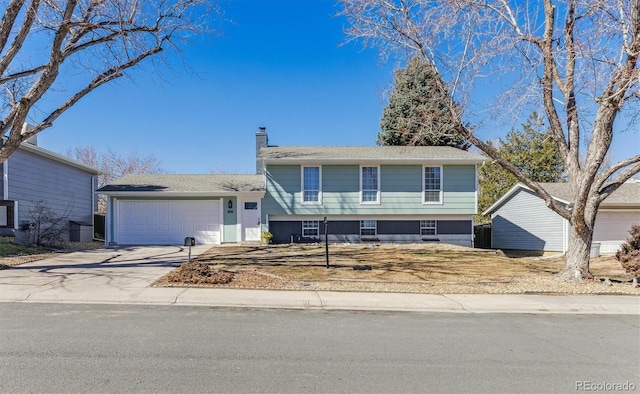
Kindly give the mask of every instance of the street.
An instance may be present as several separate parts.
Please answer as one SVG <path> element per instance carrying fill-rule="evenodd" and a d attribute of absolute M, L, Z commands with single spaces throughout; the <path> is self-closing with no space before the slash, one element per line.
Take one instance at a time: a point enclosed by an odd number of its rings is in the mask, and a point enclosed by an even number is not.
<path fill-rule="evenodd" d="M 366 393 L 413 392 L 560 393 L 579 392 L 589 387 L 624 387 L 640 391 L 640 317 L 636 315 L 500 314 L 411 313 L 302 311 L 169 306 L 0 303 L 0 391 L 4 393 L 39 392 L 201 392 L 248 393 L 359 392 Z"/>

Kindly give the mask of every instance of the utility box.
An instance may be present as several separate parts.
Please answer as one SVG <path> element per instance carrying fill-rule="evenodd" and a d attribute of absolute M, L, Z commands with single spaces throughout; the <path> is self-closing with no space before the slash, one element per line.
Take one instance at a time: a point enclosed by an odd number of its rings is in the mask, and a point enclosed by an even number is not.
<path fill-rule="evenodd" d="M 80 242 L 87 243 L 93 241 L 93 226 L 91 223 L 74 221 L 70 221 L 70 242 Z"/>

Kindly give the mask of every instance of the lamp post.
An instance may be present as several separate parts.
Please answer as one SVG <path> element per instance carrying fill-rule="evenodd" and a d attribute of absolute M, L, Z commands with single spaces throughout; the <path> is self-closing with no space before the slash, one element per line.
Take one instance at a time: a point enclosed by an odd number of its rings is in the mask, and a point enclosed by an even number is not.
<path fill-rule="evenodd" d="M 325 246 L 325 250 L 326 264 L 326 268 L 329 268 L 329 258 L 328 239 L 328 222 L 327 217 L 324 217 L 324 226 Z"/>

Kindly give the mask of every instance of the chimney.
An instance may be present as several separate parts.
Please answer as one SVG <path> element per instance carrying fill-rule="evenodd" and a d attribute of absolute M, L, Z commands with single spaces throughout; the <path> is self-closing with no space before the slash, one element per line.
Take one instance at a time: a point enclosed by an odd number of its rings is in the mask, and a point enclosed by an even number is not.
<path fill-rule="evenodd" d="M 260 149 L 268 146 L 268 136 L 266 131 L 266 127 L 260 125 L 259 130 L 256 134 L 256 174 L 262 174 L 264 170 L 264 160 L 259 157 Z"/>
<path fill-rule="evenodd" d="M 27 123 L 24 123 L 21 130 L 21 134 L 23 134 L 27 133 L 36 127 Z M 34 134 L 34 135 L 28 138 L 28 139 L 24 141 L 33 145 L 37 146 L 37 134 Z"/>

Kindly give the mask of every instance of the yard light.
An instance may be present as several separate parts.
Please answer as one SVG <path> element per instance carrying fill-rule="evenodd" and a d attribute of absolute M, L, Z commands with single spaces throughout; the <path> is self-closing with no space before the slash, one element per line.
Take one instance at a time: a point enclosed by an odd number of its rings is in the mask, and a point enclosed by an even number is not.
<path fill-rule="evenodd" d="M 329 268 L 329 259 L 328 240 L 328 222 L 327 217 L 324 217 L 324 225 L 325 245 L 325 250 L 326 264 L 326 268 Z"/>

